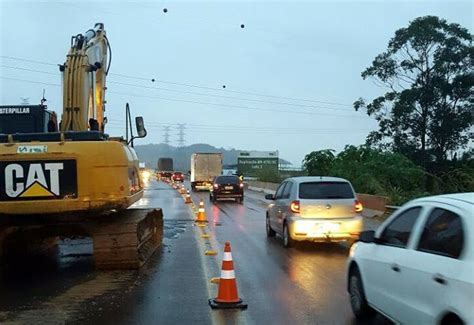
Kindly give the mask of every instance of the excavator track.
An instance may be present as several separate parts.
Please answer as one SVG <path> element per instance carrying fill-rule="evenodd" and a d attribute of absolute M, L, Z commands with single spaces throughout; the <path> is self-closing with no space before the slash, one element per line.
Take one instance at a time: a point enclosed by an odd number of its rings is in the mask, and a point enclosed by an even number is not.
<path fill-rule="evenodd" d="M 93 240 L 94 253 L 94 257 L 96 268 L 103 269 L 128 269 L 139 268 L 145 264 L 162 242 L 163 232 L 163 215 L 161 209 L 154 210 L 144 209 L 128 209 L 116 213 L 105 220 L 101 220 L 88 226 Z"/>
<path fill-rule="evenodd" d="M 57 243 L 56 238 L 79 237 L 92 237 L 94 265 L 98 269 L 137 269 L 143 266 L 161 244 L 163 236 L 163 215 L 161 209 L 126 209 L 96 218 L 72 218 L 68 220 L 61 218 L 32 218 L 26 215 L 23 219 L 15 217 L 16 222 L 11 221 L 7 224 L 0 224 L 0 260 L 4 257 L 15 257 L 33 253 L 39 248 L 50 247 L 52 243 Z M 39 241 L 42 245 L 36 245 Z"/>

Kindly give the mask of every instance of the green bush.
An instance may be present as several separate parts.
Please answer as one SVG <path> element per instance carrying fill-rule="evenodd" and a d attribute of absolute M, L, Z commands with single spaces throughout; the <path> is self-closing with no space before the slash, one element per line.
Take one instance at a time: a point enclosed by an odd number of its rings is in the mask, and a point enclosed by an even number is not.
<path fill-rule="evenodd" d="M 278 171 L 276 171 L 265 169 L 259 170 L 256 174 L 259 181 L 273 183 L 280 183 L 282 180 L 280 175 Z"/>
<path fill-rule="evenodd" d="M 424 171 L 403 155 L 374 149 L 364 146 L 346 146 L 344 151 L 340 152 L 332 161 L 328 159 L 328 153 L 333 153 L 328 150 L 323 150 L 320 152 L 313 152 L 307 156 L 303 162 L 305 166 L 310 166 L 313 168 L 307 173 L 315 172 L 319 173 L 318 163 L 321 161 L 325 169 L 329 171 L 322 176 L 331 176 L 340 177 L 350 180 L 356 191 L 360 193 L 388 196 L 391 200 L 391 204 L 401 204 L 412 198 L 422 196 L 427 194 L 424 190 L 424 182 L 425 178 Z"/>

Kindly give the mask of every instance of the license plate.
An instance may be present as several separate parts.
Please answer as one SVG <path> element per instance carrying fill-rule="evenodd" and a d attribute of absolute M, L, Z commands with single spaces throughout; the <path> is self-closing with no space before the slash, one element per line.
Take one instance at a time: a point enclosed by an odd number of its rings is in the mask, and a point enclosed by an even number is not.
<path fill-rule="evenodd" d="M 225 188 L 223 189 L 228 190 L 233 190 L 233 186 L 225 186 Z"/>
<path fill-rule="evenodd" d="M 0 201 L 33 200 L 58 199 L 65 198 L 77 198 L 77 169 L 75 160 L 36 160 L 32 161 L 6 161 L 0 162 Z"/>
<path fill-rule="evenodd" d="M 315 237 L 323 235 L 325 235 L 338 232 L 340 228 L 340 224 L 338 223 L 323 223 L 319 224 L 316 224 L 313 228 L 313 230 L 310 236 Z"/>

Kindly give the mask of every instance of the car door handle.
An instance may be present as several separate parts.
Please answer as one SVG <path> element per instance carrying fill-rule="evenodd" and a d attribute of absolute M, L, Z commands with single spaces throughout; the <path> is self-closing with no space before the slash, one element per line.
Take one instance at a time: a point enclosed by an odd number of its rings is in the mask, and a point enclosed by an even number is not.
<path fill-rule="evenodd" d="M 440 274 L 436 274 L 435 276 L 434 274 L 433 280 L 438 283 L 444 285 L 448 284 L 447 283 L 446 279 L 441 275 Z"/>
<path fill-rule="evenodd" d="M 400 272 L 400 267 L 396 264 L 392 264 L 391 267 L 392 270 L 396 272 Z"/>

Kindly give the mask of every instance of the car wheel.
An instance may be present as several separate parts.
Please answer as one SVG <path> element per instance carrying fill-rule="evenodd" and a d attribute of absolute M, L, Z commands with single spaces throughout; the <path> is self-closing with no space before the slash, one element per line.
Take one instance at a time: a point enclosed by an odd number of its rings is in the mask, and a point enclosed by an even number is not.
<path fill-rule="evenodd" d="M 266 233 L 267 237 L 274 237 L 276 233 L 271 227 L 269 222 L 269 218 L 267 215 L 266 220 Z"/>
<path fill-rule="evenodd" d="M 241 197 L 237 199 L 237 200 L 239 204 L 243 204 L 244 199 L 242 198 L 244 197 Z"/>
<path fill-rule="evenodd" d="M 283 232 L 283 243 L 285 248 L 289 248 L 293 246 L 294 246 L 294 241 L 291 237 L 289 233 L 289 229 L 285 221 Z"/>
<path fill-rule="evenodd" d="M 359 271 L 357 267 L 356 267 L 351 270 L 349 277 L 349 288 L 350 302 L 353 312 L 357 319 L 364 319 L 374 314 L 374 310 L 369 306 L 366 299 L 362 281 Z"/>

